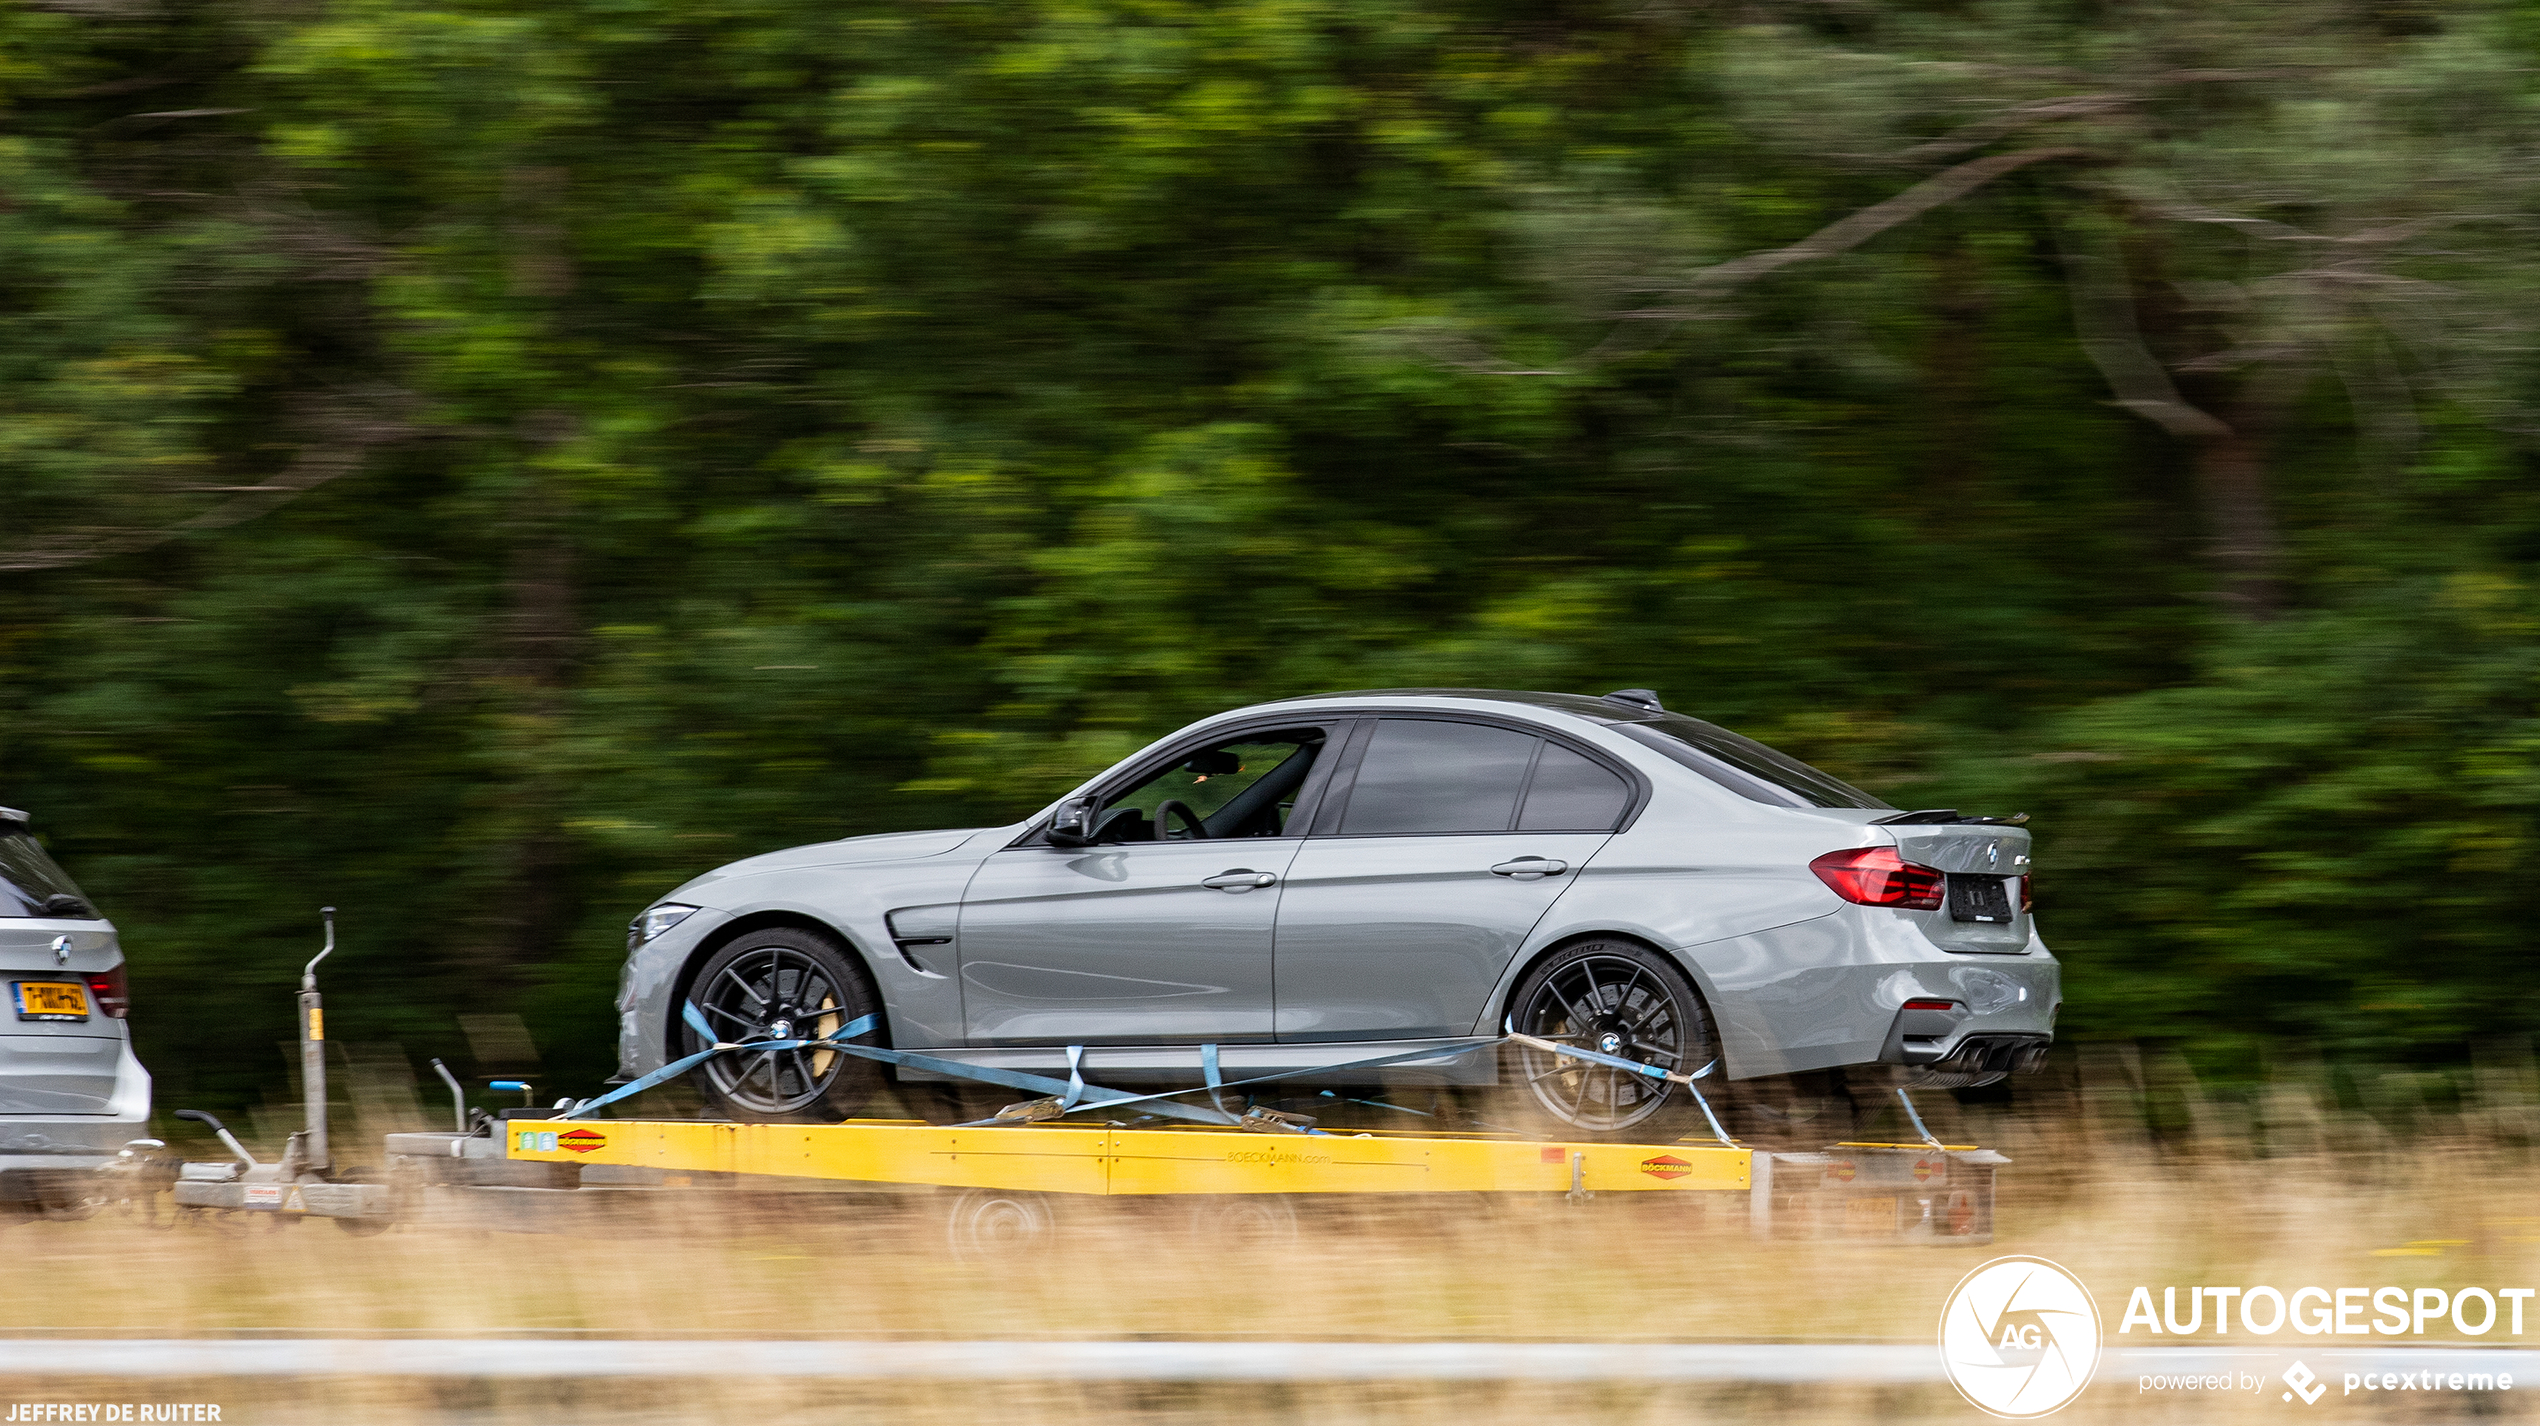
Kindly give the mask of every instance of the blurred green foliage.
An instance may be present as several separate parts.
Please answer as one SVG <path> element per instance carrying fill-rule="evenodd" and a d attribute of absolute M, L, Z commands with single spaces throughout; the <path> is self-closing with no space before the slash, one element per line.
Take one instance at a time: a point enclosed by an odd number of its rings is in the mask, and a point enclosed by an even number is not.
<path fill-rule="evenodd" d="M 1007 820 L 1182 720 L 1310 689 L 1428 684 L 1660 691 L 1908 804 L 2037 813 L 2045 932 L 2070 965 L 2070 1034 L 2169 1038 L 2226 1072 L 2283 1052 L 2443 1058 L 2474 1037 L 2531 1030 L 2529 855 L 2540 783 L 2532 267 L 2535 11 L 2503 4 L 1833 5 L 1275 0 L 905 4 L 623 0 L 208 7 L 63 0 L 0 14 L 0 782 L 126 931 L 143 1048 L 169 1102 L 235 1103 L 278 1078 L 290 979 L 324 901 L 343 907 L 347 949 L 329 968 L 337 1035 L 463 1059 L 455 1015 L 521 1009 L 564 1090 L 607 1073 L 623 922 L 685 876 L 751 851 L 854 833 Z"/>

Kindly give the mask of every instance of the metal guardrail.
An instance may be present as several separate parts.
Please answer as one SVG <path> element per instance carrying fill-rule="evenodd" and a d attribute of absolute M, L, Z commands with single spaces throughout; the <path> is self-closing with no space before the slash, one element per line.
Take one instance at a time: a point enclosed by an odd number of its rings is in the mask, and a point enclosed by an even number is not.
<path fill-rule="evenodd" d="M 1371 1381 L 1734 1382 L 1786 1384 L 1935 1384 L 1946 1380 L 1936 1347 L 1916 1344 L 1444 1343 L 1117 1341 L 760 1341 L 581 1339 L 0 1339 L 0 1379 L 393 1376 L 456 1378 L 664 1378 L 739 1375 L 795 1378 L 1225 1382 Z M 2136 1376 L 2267 1369 L 2301 1355 L 2324 1377 L 2371 1371 L 2508 1372 L 2520 1382 L 2540 1382 L 2540 1350 L 2452 1348 L 2351 1348 L 2313 1341 L 2267 1350 L 2210 1347 L 2108 1350 L 2099 1366 L 2100 1387 L 2132 1387 Z"/>
<path fill-rule="evenodd" d="M 1447 1380 L 1910 1383 L 1941 1380 L 1937 1352 L 1928 1346 L 1787 1344 L 1355 1343 L 1348 1342 L 483 1340 L 479 1339 L 95 1340 L 0 1340 L 0 1378 L 184 1378 L 312 1376 L 523 1377 L 567 1378 L 763 1376 L 809 1378 L 1133 1381 Z"/>

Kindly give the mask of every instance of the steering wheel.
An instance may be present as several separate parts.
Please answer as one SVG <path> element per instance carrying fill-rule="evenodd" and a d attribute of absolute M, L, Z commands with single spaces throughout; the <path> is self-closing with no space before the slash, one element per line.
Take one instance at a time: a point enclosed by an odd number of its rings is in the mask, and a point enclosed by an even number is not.
<path fill-rule="evenodd" d="M 1110 809 L 1099 816 L 1088 834 L 1088 844 L 1097 845 L 1116 838 L 1118 834 L 1115 830 L 1120 824 L 1143 819 L 1143 814 L 1133 806 L 1124 806 Z"/>
<path fill-rule="evenodd" d="M 1167 799 L 1160 802 L 1154 810 L 1157 840 L 1184 840 L 1207 839 L 1209 834 L 1201 816 L 1187 804 L 1177 799 Z M 1186 824 L 1186 832 L 1178 837 L 1172 832 L 1170 818 L 1177 813 Z"/>

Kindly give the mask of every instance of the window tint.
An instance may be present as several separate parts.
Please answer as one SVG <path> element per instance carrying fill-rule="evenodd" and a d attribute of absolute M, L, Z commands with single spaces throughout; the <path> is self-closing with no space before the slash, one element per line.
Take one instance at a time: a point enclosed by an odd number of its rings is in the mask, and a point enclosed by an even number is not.
<path fill-rule="evenodd" d="M 1539 739 L 1527 734 L 1475 724 L 1411 719 L 1381 720 L 1360 763 L 1340 831 L 1344 835 L 1508 831 Z"/>
<path fill-rule="evenodd" d="M 1611 831 L 1629 802 L 1629 785 L 1614 772 L 1556 743 L 1547 743 L 1536 765 L 1517 826 L 1521 831 Z"/>
<path fill-rule="evenodd" d="M 95 914 L 76 885 L 50 858 L 33 836 L 22 829 L 0 824 L 0 917 L 64 917 L 87 920 Z"/>
<path fill-rule="evenodd" d="M 1888 803 L 1767 746 L 1710 723 L 1677 714 L 1664 713 L 1651 718 L 1614 725 L 1621 732 L 1751 800 L 1772 805 L 1893 810 Z"/>

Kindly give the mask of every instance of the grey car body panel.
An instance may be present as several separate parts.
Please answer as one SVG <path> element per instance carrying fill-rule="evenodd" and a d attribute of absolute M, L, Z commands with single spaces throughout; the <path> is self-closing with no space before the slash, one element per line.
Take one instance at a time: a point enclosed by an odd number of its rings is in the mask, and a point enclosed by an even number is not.
<path fill-rule="evenodd" d="M 131 1139 L 146 1133 L 151 1109 L 151 1079 L 131 1050 L 129 1022 L 92 1009 L 87 1021 L 19 1021 L 6 983 L 22 980 L 73 980 L 112 969 L 123 960 L 116 928 L 108 921 L 41 918 L 0 918 L 0 1169 L 99 1167 Z M 53 944 L 68 936 L 67 955 L 56 955 Z"/>
<path fill-rule="evenodd" d="M 1493 990 L 1551 907 L 1573 889 L 1577 872 L 1518 880 L 1489 869 L 1528 858 L 1559 860 L 1569 868 L 1583 868 L 1611 838 L 1611 833 L 1509 833 L 1309 839 L 1292 864 L 1277 926 L 1277 1035 L 1282 1041 L 1366 1041 L 1466 1035 L 1485 1013 Z"/>
<path fill-rule="evenodd" d="M 1843 902 L 1807 868 L 1812 857 L 1848 847 L 1884 846 L 1956 876 L 2028 873 L 2028 832 L 2004 825 L 1878 825 L 1883 810 L 1772 806 L 1750 801 L 1588 715 L 1489 697 L 1390 693 L 1301 699 L 1229 711 L 1162 738 L 1067 795 L 1112 787 L 1161 752 L 1280 719 L 1324 724 L 1392 712 L 1519 722 L 1633 768 L 1648 784 L 1637 811 L 1618 832 L 1244 839 L 1144 847 L 1208 847 L 1189 861 L 1200 877 L 1243 865 L 1281 876 L 1280 884 L 1244 895 L 1143 883 L 1126 857 L 1120 882 L 1069 890 L 1068 860 L 1125 850 L 1032 848 L 1040 891 L 983 883 L 980 921 L 961 909 L 975 878 L 1037 830 L 1059 802 L 1008 828 L 853 839 L 755 857 L 694 880 L 663 899 L 706 907 L 632 955 L 622 998 L 621 1072 L 634 1075 L 664 1063 L 683 967 L 735 917 L 796 916 L 840 933 L 872 969 L 896 1045 L 1037 1072 L 1064 1067 L 1063 1043 L 1080 1043 L 1121 1082 L 1189 1082 L 1195 1038 L 1227 1042 L 1228 1075 L 1306 1070 L 1495 1028 L 1516 983 L 1542 952 L 1587 934 L 1632 936 L 1672 953 L 1695 981 L 1719 1024 L 1726 1075 L 1741 1079 L 1879 1060 L 1905 999 L 1928 994 L 1967 1003 L 1950 1041 L 1974 1033 L 2051 1034 L 2061 973 L 2024 912 L 1997 926 Z M 1097 950 L 1114 961 L 1078 967 L 1123 983 L 1088 999 L 1085 1019 L 1066 1019 L 1064 976 L 999 980 L 1011 967 L 1054 968 L 1010 953 L 1016 944 L 1058 945 L 1070 932 L 1031 925 L 1033 896 L 1049 907 L 1092 906 L 1130 937 Z M 1224 949 L 1175 969 L 1171 937 L 1241 923 L 1231 942 L 1250 948 L 1269 924 L 1272 1044 L 1244 1043 L 1258 980 Z M 1448 1063 L 1342 1074 L 1352 1082 L 1491 1082 L 1496 1058 L 1469 1054 Z M 1531 854 L 1569 862 L 1563 875 L 1518 881 L 1488 875 L 1490 864 Z M 893 937 L 941 937 L 951 923 L 953 944 L 898 949 Z M 1236 1007 L 1242 1016 L 1172 1019 L 1195 1006 Z M 1295 849 L 1285 870 L 1263 864 L 1272 846 Z M 976 1015 L 962 1005 L 971 993 L 989 996 Z M 972 926 L 994 938 L 973 954 Z"/>
<path fill-rule="evenodd" d="M 1300 844 L 1295 838 L 1250 838 L 1226 841 L 1172 841 L 1066 849 L 1037 844 L 992 853 L 977 869 L 962 900 L 956 944 L 967 1037 L 972 1045 L 1099 1043 L 1163 1044 L 1265 1040 L 1272 1038 L 1272 941 L 1283 885 L 1209 887 L 1207 879 L 1243 875 L 1284 878 Z"/>

